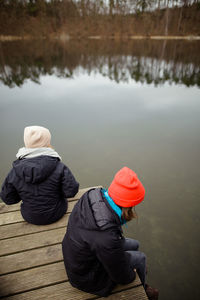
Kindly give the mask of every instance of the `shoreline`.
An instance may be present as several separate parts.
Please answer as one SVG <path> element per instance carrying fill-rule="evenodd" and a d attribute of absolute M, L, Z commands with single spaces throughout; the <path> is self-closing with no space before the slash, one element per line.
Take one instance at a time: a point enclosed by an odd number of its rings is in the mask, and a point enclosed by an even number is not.
<path fill-rule="evenodd" d="M 11 41 L 28 40 L 45 39 L 66 41 L 72 39 L 87 39 L 104 40 L 109 39 L 118 40 L 122 40 L 126 39 L 127 40 L 131 40 L 135 39 L 137 40 L 141 39 L 160 40 L 200 40 L 200 36 L 191 35 L 181 36 L 163 36 L 157 35 L 151 36 L 139 35 L 133 36 L 135 35 L 127 36 L 103 36 L 99 35 L 93 36 L 87 35 L 89 36 L 80 36 L 76 37 L 72 36 L 63 33 L 59 35 L 51 35 L 48 37 L 44 37 L 24 36 L 18 36 L 4 35 L 0 35 L 0 41 L 3 42 Z"/>

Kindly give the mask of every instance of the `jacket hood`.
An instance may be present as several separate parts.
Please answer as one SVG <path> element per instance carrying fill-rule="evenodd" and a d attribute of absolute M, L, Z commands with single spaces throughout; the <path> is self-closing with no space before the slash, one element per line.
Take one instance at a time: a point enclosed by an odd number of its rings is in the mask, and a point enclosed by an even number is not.
<path fill-rule="evenodd" d="M 107 202 L 107 200 L 103 198 L 101 188 L 96 188 L 98 189 L 92 189 L 85 193 L 79 201 L 80 209 L 78 209 L 79 214 L 77 221 L 80 220 L 82 228 L 83 227 L 92 230 L 104 230 L 111 227 L 121 226 L 119 218 L 117 215 Z"/>
<path fill-rule="evenodd" d="M 25 182 L 30 183 L 39 183 L 43 181 L 53 172 L 56 167 L 59 160 L 58 158 L 47 156 L 42 155 L 34 158 L 19 159 L 13 162 L 13 167 L 18 177 L 22 178 Z"/>

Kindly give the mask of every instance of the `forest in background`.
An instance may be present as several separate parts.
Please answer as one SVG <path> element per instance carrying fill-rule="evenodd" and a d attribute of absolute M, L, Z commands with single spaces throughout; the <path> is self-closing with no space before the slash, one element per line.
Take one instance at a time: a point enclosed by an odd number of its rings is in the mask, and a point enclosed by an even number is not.
<path fill-rule="evenodd" d="M 148 36 L 156 35 L 175 36 L 193 35 L 200 36 L 200 0 L 106 0 L 101 0 L 97 1 L 93 0 L 0 0 L 0 35 L 5 36 L 38 37 L 64 37 L 79 38 L 91 36 L 111 37 L 116 38 L 135 36 L 141 35 Z"/>

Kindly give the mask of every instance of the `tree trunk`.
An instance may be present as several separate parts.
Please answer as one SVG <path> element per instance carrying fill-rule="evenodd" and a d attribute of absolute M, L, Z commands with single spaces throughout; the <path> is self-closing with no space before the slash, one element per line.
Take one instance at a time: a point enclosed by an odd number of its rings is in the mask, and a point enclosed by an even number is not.
<path fill-rule="evenodd" d="M 167 2 L 167 6 L 165 16 L 166 20 L 165 25 L 165 34 L 167 37 L 168 33 L 169 19 L 169 8 L 168 3 L 169 5 L 169 0 Z"/>
<path fill-rule="evenodd" d="M 177 31 L 179 32 L 180 31 L 180 27 L 182 19 L 183 5 L 180 10 L 180 13 L 178 23 Z"/>

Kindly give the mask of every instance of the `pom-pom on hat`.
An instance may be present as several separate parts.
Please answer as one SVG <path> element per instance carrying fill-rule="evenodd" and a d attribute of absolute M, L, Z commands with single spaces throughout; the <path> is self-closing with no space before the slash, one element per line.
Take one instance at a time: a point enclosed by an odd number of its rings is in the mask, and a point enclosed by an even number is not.
<path fill-rule="evenodd" d="M 24 128 L 24 139 L 25 147 L 28 148 L 34 148 L 49 147 L 50 145 L 51 140 L 51 136 L 50 132 L 47 128 L 39 126 L 29 126 Z"/>
<path fill-rule="evenodd" d="M 132 207 L 138 205 L 144 198 L 145 194 L 145 190 L 142 184 L 138 178 L 136 173 L 127 167 L 124 167 L 118 171 L 115 176 L 109 188 L 108 189 L 108 193 L 109 195 L 113 200 L 116 204 L 122 207 Z"/>

